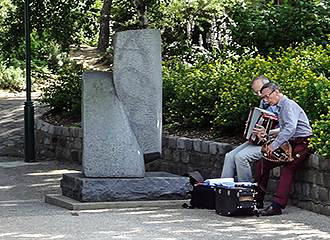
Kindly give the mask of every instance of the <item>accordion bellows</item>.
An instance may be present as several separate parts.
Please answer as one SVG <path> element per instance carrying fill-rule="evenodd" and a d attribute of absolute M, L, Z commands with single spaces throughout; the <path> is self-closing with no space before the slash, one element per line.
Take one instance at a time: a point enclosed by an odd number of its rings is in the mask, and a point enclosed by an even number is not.
<path fill-rule="evenodd" d="M 245 129 L 244 134 L 244 138 L 245 138 L 250 142 L 257 145 L 261 143 L 260 142 L 258 138 L 253 132 L 253 128 L 254 128 L 258 125 L 263 126 L 266 130 L 266 134 L 270 134 L 269 133 L 270 130 L 275 128 L 278 122 L 278 120 L 277 116 L 273 113 L 269 111 L 256 107 L 251 109 L 249 115 Z"/>

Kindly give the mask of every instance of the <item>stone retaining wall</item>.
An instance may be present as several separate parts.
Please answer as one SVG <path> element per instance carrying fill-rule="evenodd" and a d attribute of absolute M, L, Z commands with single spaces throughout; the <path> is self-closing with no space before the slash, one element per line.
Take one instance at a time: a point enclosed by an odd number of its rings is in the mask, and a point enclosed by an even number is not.
<path fill-rule="evenodd" d="M 36 140 L 36 156 L 38 160 L 47 159 L 57 159 L 63 161 L 75 161 L 81 163 L 82 159 L 82 129 L 75 127 L 70 127 L 54 126 L 37 118 L 35 122 Z"/>
<path fill-rule="evenodd" d="M 206 178 L 214 178 L 219 177 L 223 164 L 225 154 L 234 148 L 230 144 L 207 141 L 203 141 L 199 139 L 192 139 L 181 137 L 167 136 L 163 136 L 162 143 L 163 155 L 161 159 L 146 163 L 146 171 L 165 171 L 181 175 L 185 174 L 191 171 L 198 170 Z M 291 203 L 304 209 L 330 216 L 330 159 L 323 158 L 313 155 L 304 163 L 303 168 L 297 172 L 291 195 Z M 74 161 L 81 162 L 82 150 L 82 129 L 53 126 L 39 119 L 36 119 L 36 151 L 38 159 L 56 159 L 66 161 Z M 275 191 L 280 174 L 280 168 L 275 168 L 272 172 L 268 187 L 269 192 L 268 200 Z"/>
<path fill-rule="evenodd" d="M 191 139 L 183 137 L 167 136 L 163 136 L 162 143 L 163 154 L 162 158 L 146 164 L 146 170 L 151 171 L 166 171 L 180 175 L 188 174 L 186 173 L 197 170 L 206 178 L 219 178 L 223 163 L 225 154 L 234 148 L 231 145 L 226 143 L 221 143 L 209 141 L 204 141 L 200 139 Z"/>
<path fill-rule="evenodd" d="M 291 204 L 295 205 L 304 209 L 310 210 L 314 212 L 319 213 L 330 216 L 330 159 L 323 158 L 316 155 L 312 155 L 309 159 L 304 162 L 302 169 L 297 172 L 294 178 L 294 184 L 291 193 Z M 272 194 L 276 189 L 277 182 L 279 178 L 281 169 L 276 167 L 273 171 L 269 184 L 268 188 Z"/>

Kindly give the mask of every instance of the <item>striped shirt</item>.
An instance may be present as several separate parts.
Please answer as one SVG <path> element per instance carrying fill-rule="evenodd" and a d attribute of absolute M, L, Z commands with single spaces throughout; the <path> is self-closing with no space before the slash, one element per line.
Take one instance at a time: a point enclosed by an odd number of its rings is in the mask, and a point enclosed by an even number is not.
<path fill-rule="evenodd" d="M 282 145 L 285 142 L 300 137 L 307 137 L 312 135 L 312 129 L 306 114 L 302 108 L 293 100 L 289 99 L 284 95 L 280 100 L 276 106 L 279 110 L 279 121 L 280 131 L 278 135 L 274 141 L 271 145 L 272 148 L 275 149 Z"/>

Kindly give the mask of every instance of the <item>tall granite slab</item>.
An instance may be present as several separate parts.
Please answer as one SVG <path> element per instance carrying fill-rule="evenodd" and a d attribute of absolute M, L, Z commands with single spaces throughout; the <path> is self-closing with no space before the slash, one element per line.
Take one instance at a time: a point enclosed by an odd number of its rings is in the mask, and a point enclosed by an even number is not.
<path fill-rule="evenodd" d="M 82 116 L 83 130 L 83 158 L 82 160 L 83 172 L 86 177 L 144 177 L 145 172 L 143 154 L 142 150 L 132 129 L 123 105 L 118 98 L 113 82 L 112 74 L 104 72 L 88 72 L 83 74 Z"/>
<path fill-rule="evenodd" d="M 114 82 L 118 97 L 125 107 L 130 124 L 145 155 L 157 153 L 161 153 L 162 114 L 162 84 L 161 61 L 161 40 L 159 30 L 143 29 L 145 30 L 135 30 L 120 32 L 116 33 L 115 39 L 114 62 L 113 68 Z"/>

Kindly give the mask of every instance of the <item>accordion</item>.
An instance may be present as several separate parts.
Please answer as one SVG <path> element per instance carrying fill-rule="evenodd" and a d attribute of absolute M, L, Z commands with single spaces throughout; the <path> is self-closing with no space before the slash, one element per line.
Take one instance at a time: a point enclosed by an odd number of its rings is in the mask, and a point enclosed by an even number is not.
<path fill-rule="evenodd" d="M 273 113 L 263 109 L 256 107 L 252 109 L 251 108 L 248 118 L 246 126 L 244 132 L 244 138 L 246 138 L 250 143 L 258 145 L 261 145 L 262 143 L 258 138 L 253 132 L 253 128 L 255 128 L 257 124 L 265 128 L 266 132 L 267 136 L 268 135 L 270 130 L 275 128 L 278 123 L 278 119 L 276 115 Z"/>
<path fill-rule="evenodd" d="M 266 151 L 266 147 L 270 145 L 275 139 L 276 138 L 271 138 L 273 139 L 269 139 L 266 143 L 264 143 L 261 149 L 261 151 L 263 158 L 269 161 L 276 162 L 291 162 L 295 159 L 292 156 L 292 147 L 290 143 L 288 142 L 283 143 L 281 146 L 276 149 L 275 149 L 269 156 Z"/>

